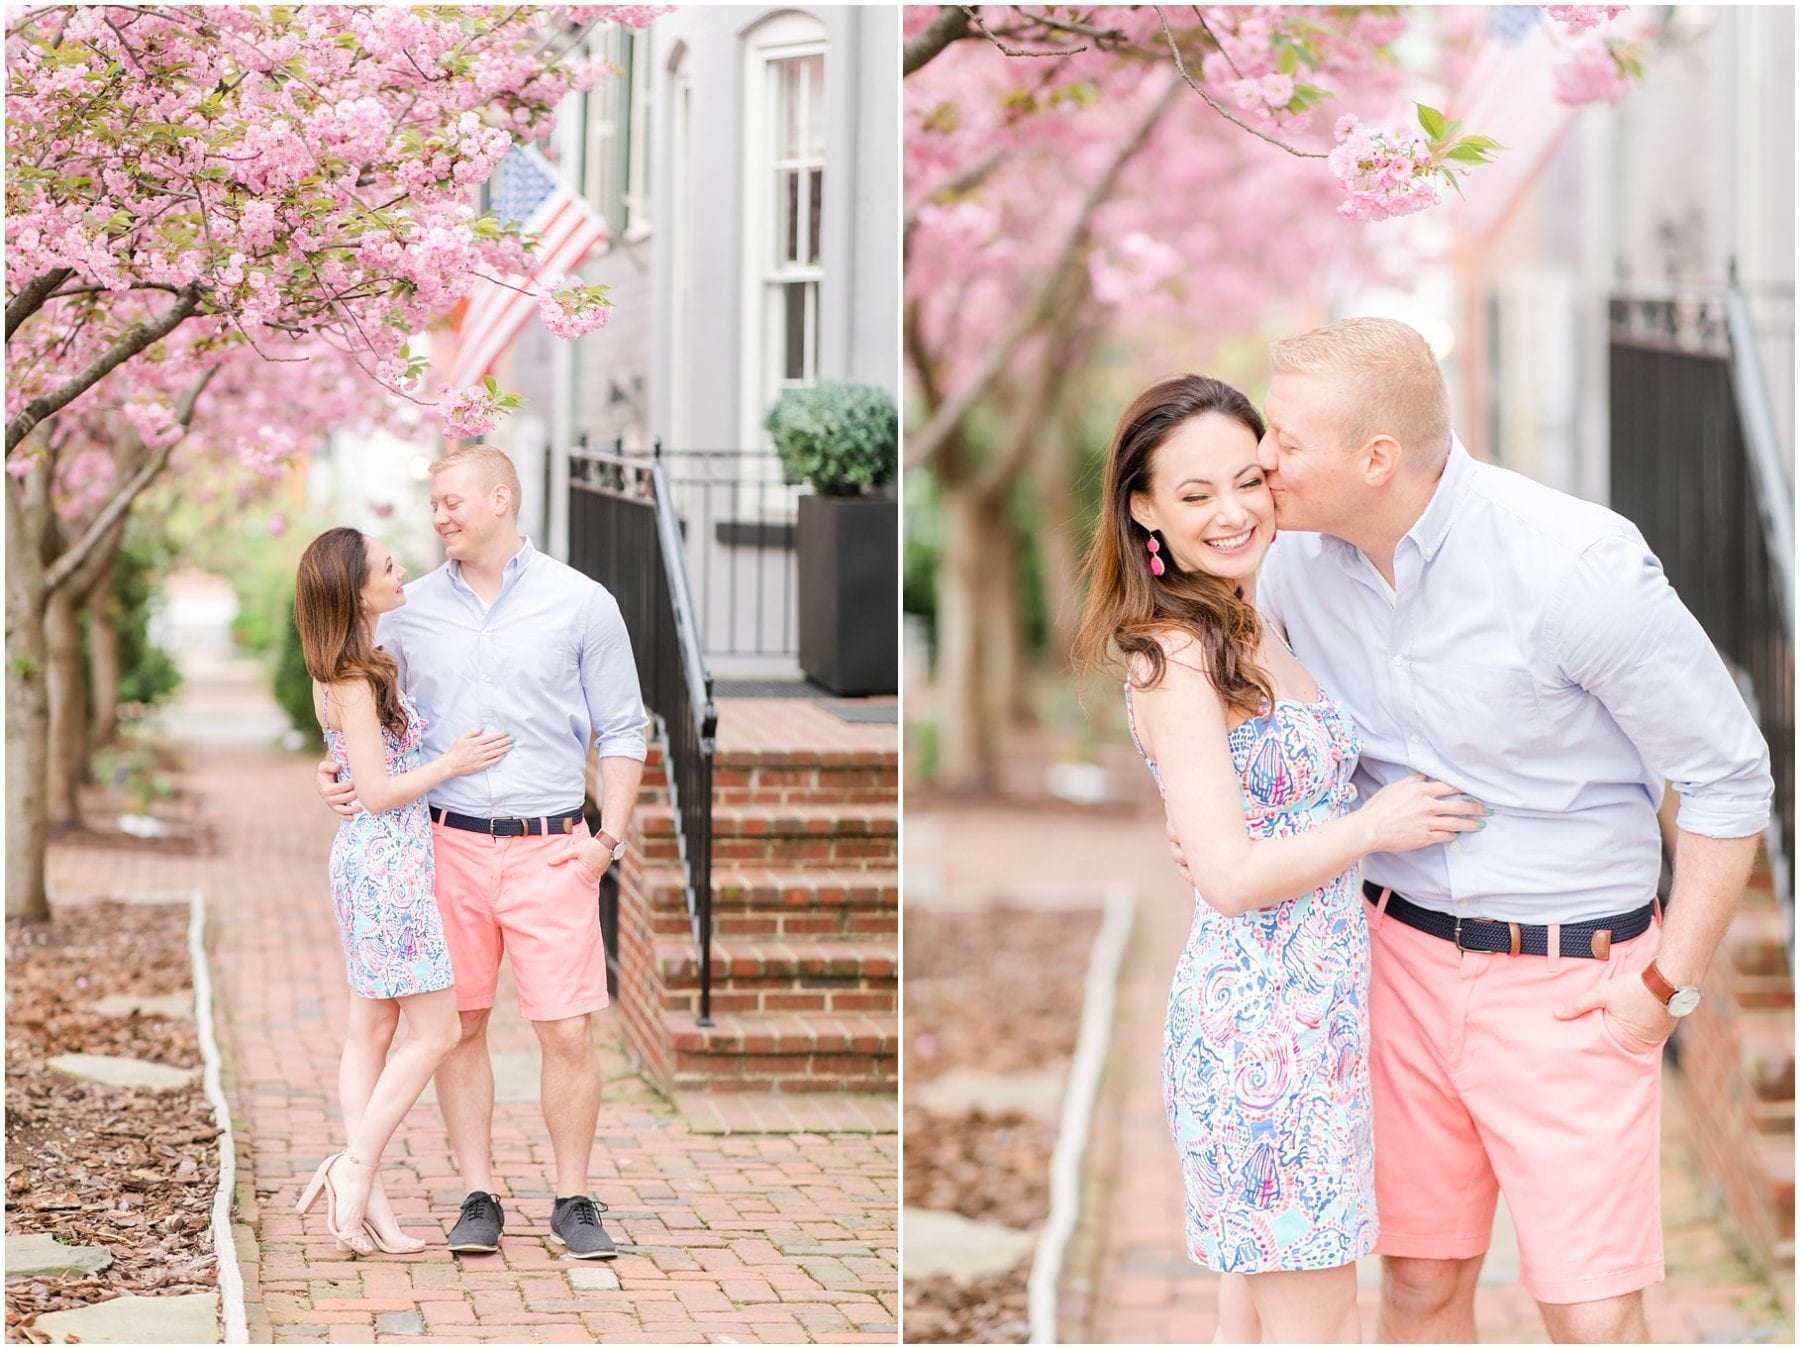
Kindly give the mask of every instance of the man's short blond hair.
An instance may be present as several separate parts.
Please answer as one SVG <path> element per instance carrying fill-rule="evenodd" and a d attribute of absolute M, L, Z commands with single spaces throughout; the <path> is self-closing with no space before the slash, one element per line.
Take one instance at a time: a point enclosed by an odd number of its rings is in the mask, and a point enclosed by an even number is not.
<path fill-rule="evenodd" d="M 1427 342 L 1415 329 L 1396 320 L 1352 317 L 1270 345 L 1272 370 L 1339 379 L 1345 392 L 1340 425 L 1344 449 L 1360 448 L 1376 435 L 1390 435 L 1406 452 L 1403 462 L 1422 470 L 1436 471 L 1447 457 L 1452 429 L 1446 383 Z"/>
<path fill-rule="evenodd" d="M 505 453 L 491 446 L 476 444 L 456 447 L 429 466 L 429 475 L 434 478 L 441 472 L 457 468 L 472 467 L 481 475 L 484 492 L 491 492 L 495 487 L 504 485 L 510 490 L 511 513 L 517 517 L 521 496 L 521 484 L 515 465 Z"/>

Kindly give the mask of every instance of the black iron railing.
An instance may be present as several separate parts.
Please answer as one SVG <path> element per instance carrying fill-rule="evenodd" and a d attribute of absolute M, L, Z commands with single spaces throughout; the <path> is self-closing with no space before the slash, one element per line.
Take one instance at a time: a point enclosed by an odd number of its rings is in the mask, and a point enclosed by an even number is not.
<path fill-rule="evenodd" d="M 697 626 L 708 655 L 792 657 L 797 653 L 797 559 L 795 544 L 797 489 L 785 481 L 775 452 L 764 449 L 663 449 L 659 441 L 652 453 L 665 464 L 677 514 L 682 523 Z"/>
<path fill-rule="evenodd" d="M 618 602 L 633 645 L 641 688 L 653 718 L 671 794 L 684 887 L 700 975 L 699 1024 L 710 1025 L 712 918 L 711 882 L 713 765 L 717 716 L 689 590 L 678 521 L 666 466 L 657 458 L 587 450 L 584 445 L 570 454 L 569 538 L 571 564 L 606 587 Z M 616 908 L 611 925 L 616 939 Z"/>
<path fill-rule="evenodd" d="M 1794 528 L 1792 492 L 1747 309 L 1733 291 L 1697 290 L 1617 297 L 1611 301 L 1610 362 L 1611 505 L 1638 524 L 1676 589 L 1723 655 L 1741 672 L 1771 755 L 1776 791 L 1777 824 L 1770 848 L 1777 895 L 1786 915 L 1790 955 L 1793 951 L 1794 767 Z"/>

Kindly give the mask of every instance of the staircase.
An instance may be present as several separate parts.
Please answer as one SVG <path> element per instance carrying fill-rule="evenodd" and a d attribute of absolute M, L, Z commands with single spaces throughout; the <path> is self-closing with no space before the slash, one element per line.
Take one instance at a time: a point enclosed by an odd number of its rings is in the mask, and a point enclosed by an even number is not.
<path fill-rule="evenodd" d="M 1707 975 L 1700 1005 L 1681 1025 L 1676 1036 L 1684 1101 L 1691 1116 L 1702 1166 L 1752 1254 L 1765 1270 L 1791 1269 L 1794 1254 L 1795 1094 L 1794 988 L 1782 914 L 1773 893 L 1767 863 L 1759 862 Z"/>
<path fill-rule="evenodd" d="M 659 753 L 652 752 L 620 875 L 619 1011 L 648 1073 L 663 1091 L 892 1092 L 897 1084 L 898 886 L 898 726 L 851 724 L 832 714 L 829 699 L 720 699 L 713 809 L 712 1026 L 698 1026 L 700 969 L 679 866 L 674 814 Z"/>

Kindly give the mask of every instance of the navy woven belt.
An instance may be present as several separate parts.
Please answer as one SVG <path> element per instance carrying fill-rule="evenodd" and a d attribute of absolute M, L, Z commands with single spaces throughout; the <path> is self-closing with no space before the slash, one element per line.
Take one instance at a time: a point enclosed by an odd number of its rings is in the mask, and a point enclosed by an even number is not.
<path fill-rule="evenodd" d="M 1460 951 L 1536 955 L 1547 955 L 1549 927 L 1494 919 L 1453 915 L 1418 905 L 1396 892 L 1390 894 L 1384 910 L 1387 916 L 1417 930 L 1453 943 Z M 1608 959 L 1611 944 L 1632 939 L 1647 930 L 1653 921 L 1654 905 L 1650 903 L 1630 912 L 1560 926 L 1560 952 L 1563 957 Z M 1378 906 L 1385 887 L 1366 880 L 1363 886 L 1365 898 Z"/>
<path fill-rule="evenodd" d="M 486 834 L 497 837 L 510 837 L 556 833 L 571 834 L 584 815 L 579 808 L 546 816 L 486 819 L 458 814 L 436 807 L 429 807 L 430 819 L 448 827 Z"/>

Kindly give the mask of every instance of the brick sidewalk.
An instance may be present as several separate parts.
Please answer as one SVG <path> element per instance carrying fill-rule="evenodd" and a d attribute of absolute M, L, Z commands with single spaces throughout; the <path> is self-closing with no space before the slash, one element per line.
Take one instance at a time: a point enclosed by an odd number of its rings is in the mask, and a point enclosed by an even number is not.
<path fill-rule="evenodd" d="M 1067 891 L 1100 868 L 1137 889 L 1136 921 L 1121 978 L 1112 1041 L 1084 1170 L 1081 1219 L 1063 1268 L 1060 1329 L 1063 1342 L 1190 1343 L 1210 1341 L 1216 1327 L 1217 1279 L 1186 1260 L 1179 1198 L 1181 1179 L 1163 1113 L 1159 1053 L 1168 986 L 1191 920 L 1191 897 L 1171 870 L 1160 817 L 958 805 L 954 811 L 928 812 L 908 807 L 908 891 L 925 876 L 945 900 L 974 904 L 1004 895 L 1017 904 Z M 1663 1198 L 1668 1280 L 1646 1293 L 1652 1337 L 1662 1342 L 1792 1341 L 1793 1331 L 1771 1291 L 1736 1256 L 1701 1189 L 1672 1077 L 1665 1095 Z M 1516 1282 L 1516 1254 L 1502 1223 L 1476 1300 L 1479 1332 L 1487 1342 L 1543 1342 L 1547 1339 L 1534 1302 Z M 1360 1272 L 1364 1336 L 1375 1335 L 1377 1261 Z"/>
<path fill-rule="evenodd" d="M 340 1140 L 335 1080 L 348 994 L 329 900 L 325 865 L 335 824 L 311 789 L 312 753 L 288 754 L 266 746 L 272 711 L 254 666 L 224 664 L 192 670 L 170 725 L 218 737 L 193 743 L 194 770 L 185 778 L 218 836 L 215 855 L 187 859 L 114 848 L 53 849 L 50 875 L 61 900 L 87 893 L 205 890 L 226 1089 L 238 1138 L 237 1250 L 246 1277 L 251 1337 L 257 1341 L 404 1342 L 894 1342 L 897 1338 L 898 1139 L 892 1134 L 722 1134 L 697 1132 L 632 1069 L 610 1013 L 598 1018 L 605 1089 L 592 1177 L 622 1255 L 614 1262 L 565 1261 L 548 1241 L 551 1156 L 538 1109 L 536 1040 L 504 980 L 490 1029 L 498 1082 L 495 1130 L 497 1178 L 509 1221 L 498 1256 L 451 1257 L 441 1243 L 462 1195 L 431 1093 L 405 1119 L 384 1160 L 389 1193 L 408 1228 L 435 1244 L 420 1255 L 341 1259 L 316 1212 L 303 1221 L 292 1209 L 301 1183 Z"/>

